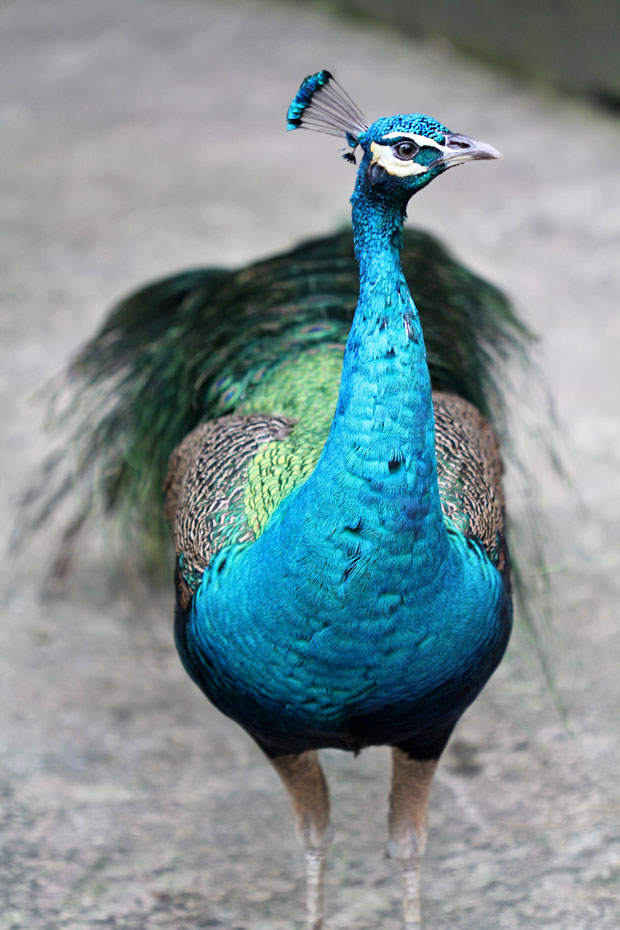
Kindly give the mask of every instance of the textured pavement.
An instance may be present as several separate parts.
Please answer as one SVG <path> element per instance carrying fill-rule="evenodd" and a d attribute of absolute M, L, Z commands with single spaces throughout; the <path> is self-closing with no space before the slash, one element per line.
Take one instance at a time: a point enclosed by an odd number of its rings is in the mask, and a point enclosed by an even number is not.
<path fill-rule="evenodd" d="M 541 428 L 520 431 L 519 454 L 540 470 L 534 509 L 540 514 L 554 617 L 543 638 L 568 718 L 564 726 L 527 636 L 519 631 L 499 672 L 460 725 L 440 768 L 433 794 L 422 894 L 426 930 L 617 930 L 620 925 L 620 685 L 617 606 L 620 595 L 620 268 L 620 123 L 605 111 L 489 70 L 437 42 L 417 42 L 368 22 L 351 22 L 302 6 L 263 2 L 5 0 L 2 10 L 2 304 L 0 354 L 2 479 L 0 517 L 8 539 L 18 497 L 47 447 L 41 424 L 46 391 L 35 394 L 93 330 L 113 301 L 136 284 L 185 266 L 247 261 L 342 223 L 354 173 L 338 156 L 337 140 L 308 133 L 285 134 L 282 116 L 302 77 L 320 67 L 331 67 L 368 116 L 420 109 L 501 149 L 506 160 L 450 173 L 410 203 L 411 221 L 439 234 L 463 260 L 508 290 L 539 339 L 537 354 L 557 408 L 557 432 L 570 483 L 559 480 L 540 453 Z M 302 867 L 284 791 L 244 732 L 212 710 L 182 671 L 171 641 L 172 586 L 141 582 L 119 540 L 91 528 L 63 592 L 51 592 L 42 585 L 57 542 L 53 527 L 39 534 L 18 558 L 10 548 L 3 557 L 0 698 L 0 930 L 123 928 L 286 930 L 303 927 Z M 398 880 L 384 855 L 388 753 L 376 750 L 354 757 L 325 753 L 337 831 L 327 877 L 327 930 L 399 928 Z M 539 393 L 521 385 L 513 407 L 516 421 L 544 424 Z M 518 524 L 524 501 L 513 484 L 509 500 Z"/>

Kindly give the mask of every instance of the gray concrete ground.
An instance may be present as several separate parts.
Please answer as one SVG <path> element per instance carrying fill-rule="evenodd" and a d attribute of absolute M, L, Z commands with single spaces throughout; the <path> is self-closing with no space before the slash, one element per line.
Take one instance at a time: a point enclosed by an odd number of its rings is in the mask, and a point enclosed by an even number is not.
<path fill-rule="evenodd" d="M 416 42 L 386 30 L 331 18 L 320 11 L 262 2 L 21 0 L 5 0 L 3 7 L 3 170 L 2 453 L 1 523 L 7 530 L 16 513 L 16 496 L 45 451 L 40 421 L 44 398 L 32 396 L 92 331 L 112 301 L 129 288 L 164 272 L 195 264 L 240 262 L 285 247 L 304 235 L 328 231 L 345 218 L 353 173 L 329 137 L 283 132 L 283 113 L 301 78 L 321 66 L 332 67 L 369 116 L 418 108 L 503 149 L 506 161 L 452 172 L 410 204 L 411 220 L 440 234 L 462 258 L 509 290 L 541 340 L 538 354 L 556 400 L 574 494 L 543 466 L 535 505 L 543 521 L 555 614 L 553 632 L 545 637 L 571 730 L 564 729 L 525 636 L 517 633 L 503 667 L 461 724 L 434 786 L 429 850 L 422 878 L 426 929 L 493 930 L 616 930 L 620 926 L 619 657 L 616 611 L 620 580 L 619 280 L 620 126 L 610 115 L 486 70 L 439 44 Z M 283 791 L 246 734 L 211 709 L 180 668 L 170 637 L 171 588 L 140 583 L 120 547 L 94 529 L 89 533 L 62 597 L 40 592 L 56 539 L 51 529 L 39 536 L 20 560 L 3 556 L 1 745 L 2 851 L 0 862 L 1 930 L 202 927 L 271 930 L 302 926 L 302 868 Z M 328 930 L 399 928 L 398 885 L 383 851 L 388 775 L 386 753 L 370 750 L 357 759 L 327 752 L 337 831 L 327 882 Z M 516 397 L 515 418 L 529 417 L 530 397 Z M 536 459 L 535 439 L 524 437 L 522 455 Z M 518 514 L 523 503 L 513 489 L 511 505 Z"/>

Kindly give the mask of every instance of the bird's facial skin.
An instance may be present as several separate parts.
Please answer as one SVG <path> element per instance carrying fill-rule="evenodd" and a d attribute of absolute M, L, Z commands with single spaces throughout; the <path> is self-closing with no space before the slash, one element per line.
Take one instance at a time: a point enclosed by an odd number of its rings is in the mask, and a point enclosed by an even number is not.
<path fill-rule="evenodd" d="M 453 133 L 436 121 L 419 114 L 376 120 L 359 141 L 365 153 L 366 170 L 368 179 L 373 186 L 401 187 L 404 193 L 412 194 L 448 168 L 473 160 L 502 158 L 501 154 L 491 145 L 474 140 L 461 134 Z"/>
<path fill-rule="evenodd" d="M 371 163 L 379 165 L 390 174 L 402 177 L 425 173 L 431 169 L 439 166 L 446 168 L 471 160 L 501 158 L 500 152 L 486 143 L 479 142 L 459 134 L 446 133 L 444 144 L 414 133 L 409 134 L 394 132 L 385 137 L 381 143 L 372 141 L 370 145 Z"/>

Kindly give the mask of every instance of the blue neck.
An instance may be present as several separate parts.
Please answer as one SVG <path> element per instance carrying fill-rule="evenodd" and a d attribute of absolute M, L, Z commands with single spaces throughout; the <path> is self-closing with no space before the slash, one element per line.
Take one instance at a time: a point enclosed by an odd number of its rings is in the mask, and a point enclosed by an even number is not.
<path fill-rule="evenodd" d="M 442 561 L 447 543 L 437 484 L 431 387 L 419 316 L 404 279 L 400 263 L 400 233 L 404 217 L 404 204 L 387 204 L 369 189 L 362 169 L 352 199 L 355 248 L 360 268 L 360 295 L 345 353 L 339 398 L 330 434 L 314 473 L 308 481 L 301 498 L 308 496 L 308 506 L 334 513 L 333 502 L 336 496 L 345 526 L 355 528 L 362 539 L 385 540 L 386 546 L 396 546 L 400 552 L 411 552 L 417 539 L 424 538 L 429 563 Z"/>

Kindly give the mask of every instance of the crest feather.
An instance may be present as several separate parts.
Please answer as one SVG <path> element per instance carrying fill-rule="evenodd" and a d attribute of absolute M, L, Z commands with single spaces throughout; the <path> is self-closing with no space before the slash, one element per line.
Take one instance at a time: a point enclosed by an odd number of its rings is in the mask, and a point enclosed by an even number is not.
<path fill-rule="evenodd" d="M 287 130 L 305 128 L 344 138 L 350 148 L 355 149 L 359 141 L 359 136 L 368 129 L 368 124 L 362 112 L 328 70 L 324 69 L 304 79 L 296 96 L 289 107 L 287 115 Z M 344 157 L 354 161 L 352 154 L 347 152 Z"/>

